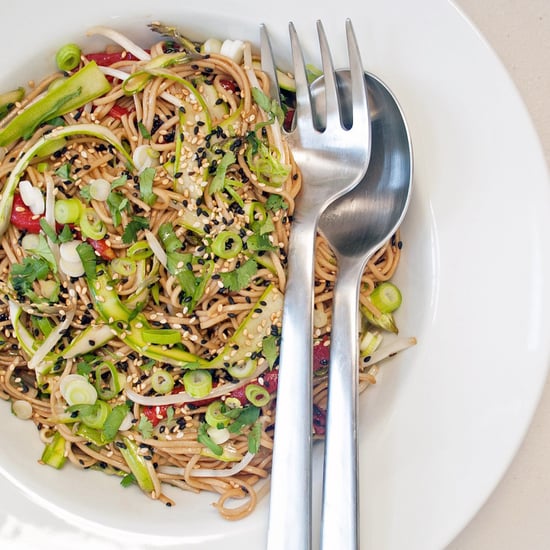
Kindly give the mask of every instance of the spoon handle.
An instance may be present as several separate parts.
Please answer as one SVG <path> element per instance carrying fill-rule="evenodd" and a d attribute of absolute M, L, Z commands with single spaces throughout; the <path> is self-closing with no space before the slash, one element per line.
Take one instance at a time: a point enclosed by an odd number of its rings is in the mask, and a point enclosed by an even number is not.
<path fill-rule="evenodd" d="M 338 272 L 334 290 L 333 301 L 331 343 L 324 467 L 321 534 L 321 550 L 357 550 L 359 538 L 358 527 L 359 506 L 358 491 L 357 434 L 358 354 L 358 310 L 359 286 L 364 264 L 363 260 L 343 256 L 338 258 Z"/>
<path fill-rule="evenodd" d="M 312 499 L 311 476 L 312 416 L 312 334 L 313 312 L 314 256 L 315 233 L 317 219 L 313 214 L 304 218 L 296 216 L 290 237 L 289 248 L 289 257 L 297 260 L 290 263 L 285 293 L 276 410 L 276 424 L 274 440 L 267 550 L 311 550 L 311 513 Z"/>

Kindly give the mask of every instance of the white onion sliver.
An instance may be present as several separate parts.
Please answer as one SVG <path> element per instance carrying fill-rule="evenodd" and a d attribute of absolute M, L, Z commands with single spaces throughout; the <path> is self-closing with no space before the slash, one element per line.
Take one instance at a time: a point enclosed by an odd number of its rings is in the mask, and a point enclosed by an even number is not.
<path fill-rule="evenodd" d="M 165 269 L 167 266 L 167 255 L 162 246 L 158 240 L 152 232 L 148 230 L 145 230 L 145 236 L 148 243 L 151 249 L 155 256 L 158 260 L 163 266 Z"/>
<path fill-rule="evenodd" d="M 172 405 L 176 404 L 181 405 L 198 401 L 203 401 L 206 399 L 212 399 L 219 397 L 242 387 L 262 374 L 268 367 L 267 361 L 263 361 L 259 366 L 255 373 L 251 376 L 236 383 L 223 384 L 216 387 L 205 397 L 197 398 L 192 397 L 186 392 L 182 392 L 173 394 L 169 394 L 161 396 L 144 396 L 128 388 L 126 390 L 126 396 L 135 403 L 147 406 L 153 406 Z"/>
<path fill-rule="evenodd" d="M 387 337 L 384 341 L 384 344 L 379 347 L 371 356 L 370 360 L 368 362 L 369 365 L 373 365 L 398 353 L 408 348 L 414 346 L 417 342 L 415 337 L 401 337 L 391 338 Z"/>
<path fill-rule="evenodd" d="M 61 243 L 59 250 L 60 250 L 60 255 L 62 259 L 68 262 L 80 262 L 80 257 L 78 253 L 77 248 L 83 242 L 79 240 L 73 240 L 67 242 Z"/>
<path fill-rule="evenodd" d="M 19 189 L 22 201 L 31 211 L 35 215 L 42 215 L 45 209 L 44 198 L 41 191 L 36 186 L 35 188 L 29 180 L 21 180 L 19 183 Z"/>
<path fill-rule="evenodd" d="M 120 45 L 125 50 L 141 60 L 150 60 L 151 58 L 150 54 L 145 51 L 126 36 L 110 28 L 102 26 L 96 26 L 88 30 L 87 35 L 90 36 L 96 34 L 101 35 Z"/>
<path fill-rule="evenodd" d="M 64 332 L 71 324 L 76 310 L 73 308 L 66 312 L 65 318 L 48 336 L 43 342 L 29 361 L 28 364 L 28 368 L 32 370 L 37 368 L 46 356 L 55 346 L 62 336 Z"/>
<path fill-rule="evenodd" d="M 124 81 L 128 78 L 129 74 L 129 73 L 125 72 L 125 71 L 107 66 L 102 66 L 100 67 L 99 67 L 101 71 L 104 75 L 119 79 L 119 80 Z"/>
<path fill-rule="evenodd" d="M 193 469 L 190 474 L 193 477 L 231 477 L 241 472 L 251 461 L 255 455 L 253 453 L 247 452 L 242 459 L 242 460 L 234 464 L 231 468 L 225 469 L 209 469 L 203 468 L 197 469 Z M 185 475 L 185 469 L 171 466 L 166 466 L 162 467 L 159 467 L 159 472 L 168 474 L 181 475 Z"/>

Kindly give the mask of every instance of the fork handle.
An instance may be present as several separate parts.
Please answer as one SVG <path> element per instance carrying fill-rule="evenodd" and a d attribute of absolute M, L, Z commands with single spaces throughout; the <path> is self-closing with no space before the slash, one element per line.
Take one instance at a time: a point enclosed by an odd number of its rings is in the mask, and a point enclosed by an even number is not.
<path fill-rule="evenodd" d="M 359 327 L 358 314 L 359 286 L 364 263 L 362 259 L 338 257 L 338 271 L 334 290 L 333 301 L 327 413 L 322 506 L 321 541 L 321 550 L 357 550 L 359 541 L 358 523 L 359 509 L 358 486 L 357 425 L 358 366 L 359 349 L 358 340 Z"/>
<path fill-rule="evenodd" d="M 306 219 L 295 218 L 289 240 L 289 257 L 295 259 L 289 266 L 284 302 L 276 412 L 276 423 L 274 440 L 267 550 L 311 550 L 311 507 L 312 503 L 311 474 L 312 420 L 312 337 L 315 229 L 317 220 L 313 216 Z"/>

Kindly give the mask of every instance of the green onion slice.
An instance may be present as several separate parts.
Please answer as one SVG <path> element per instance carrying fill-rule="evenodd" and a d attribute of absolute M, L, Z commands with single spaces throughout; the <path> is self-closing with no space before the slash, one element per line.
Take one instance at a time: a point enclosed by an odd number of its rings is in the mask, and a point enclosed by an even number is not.
<path fill-rule="evenodd" d="M 71 43 L 67 44 L 60 48 L 56 54 L 55 60 L 58 67 L 61 71 L 69 71 L 74 69 L 78 66 L 80 62 L 81 50 L 79 46 L 75 44 Z"/>
<path fill-rule="evenodd" d="M 207 396 L 212 391 L 212 376 L 210 372 L 204 369 L 198 369 L 194 370 L 189 370 L 183 375 L 183 380 L 186 392 L 191 396 L 198 398 Z"/>
<path fill-rule="evenodd" d="M 82 215 L 83 207 L 82 203 L 76 198 L 71 198 L 67 199 L 60 199 L 55 202 L 54 212 L 55 220 L 60 224 L 69 224 L 77 222 Z"/>
<path fill-rule="evenodd" d="M 257 361 L 251 359 L 232 365 L 227 368 L 228 373 L 233 377 L 238 379 L 242 379 L 250 377 L 254 374 L 257 366 Z"/>
<path fill-rule="evenodd" d="M 95 387 L 90 383 L 86 377 L 78 374 L 70 374 L 62 377 L 60 384 L 60 390 L 62 395 L 69 405 L 85 404 L 89 404 L 91 405 L 95 403 L 98 395 Z"/>
<path fill-rule="evenodd" d="M 219 257 L 225 259 L 230 259 L 236 257 L 242 249 L 243 244 L 242 240 L 238 234 L 232 231 L 222 231 L 217 235 L 212 243 L 212 251 Z"/>
<path fill-rule="evenodd" d="M 111 410 L 110 406 L 105 401 L 97 400 L 95 404 L 87 407 L 80 412 L 79 419 L 87 426 L 94 429 L 101 429 L 103 426 Z"/>
<path fill-rule="evenodd" d="M 147 241 L 139 241 L 134 244 L 128 248 L 127 253 L 127 257 L 133 260 L 140 260 L 145 259 L 152 256 L 153 252 L 150 247 Z"/>
<path fill-rule="evenodd" d="M 137 269 L 136 262 L 132 259 L 121 257 L 117 257 L 109 262 L 109 267 L 112 272 L 124 277 L 128 277 L 134 274 Z"/>
<path fill-rule="evenodd" d="M 390 282 L 384 282 L 375 287 L 375 288 L 371 294 L 370 299 L 374 306 L 382 313 L 390 313 L 399 308 L 402 302 L 402 296 L 398 287 L 394 284 Z"/>
<path fill-rule="evenodd" d="M 222 411 L 224 407 L 224 403 L 220 400 L 216 400 L 208 405 L 205 415 L 205 420 L 209 426 L 216 428 L 222 428 L 226 426 L 230 423 L 231 419 L 225 415 Z"/>
<path fill-rule="evenodd" d="M 165 369 L 161 369 L 154 372 L 151 378 L 151 384 L 155 392 L 162 394 L 166 394 L 172 391 L 174 387 L 174 380 L 171 374 Z"/>
<path fill-rule="evenodd" d="M 259 385 L 255 384 L 248 384 L 245 389 L 245 394 L 250 403 L 257 407 L 261 407 L 266 405 L 270 402 L 271 397 L 268 391 L 263 387 Z"/>
<path fill-rule="evenodd" d="M 99 240 L 103 238 L 108 230 L 96 211 L 92 208 L 85 208 L 80 216 L 79 223 L 82 234 L 86 237 L 95 240 Z"/>
<path fill-rule="evenodd" d="M 104 400 L 110 400 L 119 394 L 124 386 L 125 380 L 124 375 L 120 373 L 112 362 L 108 361 L 104 361 L 95 367 L 95 388 L 100 398 Z"/>

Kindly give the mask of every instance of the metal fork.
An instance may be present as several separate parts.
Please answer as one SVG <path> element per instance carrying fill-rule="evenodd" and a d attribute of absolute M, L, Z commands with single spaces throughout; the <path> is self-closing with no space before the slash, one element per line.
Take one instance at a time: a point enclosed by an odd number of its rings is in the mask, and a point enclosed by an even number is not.
<path fill-rule="evenodd" d="M 320 215 L 329 204 L 353 188 L 365 174 L 370 156 L 370 121 L 365 82 L 359 50 L 350 20 L 346 20 L 346 30 L 351 79 L 351 105 L 345 106 L 352 111 L 352 127 L 344 127 L 342 123 L 342 101 L 349 101 L 339 93 L 328 43 L 322 24 L 317 22 L 323 72 L 325 76 L 325 112 L 317 112 L 312 101 L 302 51 L 294 25 L 290 23 L 289 27 L 296 85 L 296 108 L 294 129 L 286 136 L 303 177 L 303 187 L 296 202 L 289 244 L 287 281 L 284 306 L 276 413 L 267 550 L 309 550 L 311 546 L 312 491 L 311 487 L 312 403 L 312 335 L 315 233 Z M 264 52 L 269 51 L 267 62 L 272 60 L 267 33 L 263 27 Z"/>

